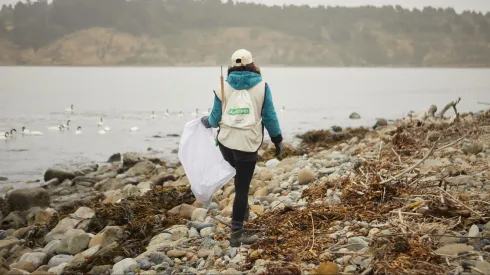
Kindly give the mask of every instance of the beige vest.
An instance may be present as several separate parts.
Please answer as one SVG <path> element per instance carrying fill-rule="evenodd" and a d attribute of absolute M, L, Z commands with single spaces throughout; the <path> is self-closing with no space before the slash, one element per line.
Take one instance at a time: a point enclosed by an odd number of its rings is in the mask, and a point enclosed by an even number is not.
<path fill-rule="evenodd" d="M 262 109 L 265 98 L 265 82 L 263 80 L 250 89 L 246 90 L 249 94 L 251 99 L 251 103 L 253 107 L 253 122 L 249 121 L 244 127 L 234 125 L 230 125 L 230 117 L 227 117 L 235 114 L 235 110 L 230 102 L 230 98 L 235 91 L 226 81 L 224 84 L 224 93 L 226 106 L 223 106 L 222 115 L 222 120 L 219 122 L 220 128 L 218 136 L 218 141 L 228 148 L 246 152 L 256 152 L 262 144 L 263 140 Z M 221 94 L 221 87 L 216 90 L 217 97 L 223 102 Z"/>

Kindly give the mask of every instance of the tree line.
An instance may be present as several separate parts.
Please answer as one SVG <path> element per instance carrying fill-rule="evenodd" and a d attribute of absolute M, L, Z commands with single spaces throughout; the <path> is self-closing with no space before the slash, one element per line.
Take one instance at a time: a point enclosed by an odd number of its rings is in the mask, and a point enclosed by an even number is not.
<path fill-rule="evenodd" d="M 427 7 L 423 9 L 407 9 L 397 6 L 347 8 L 343 7 L 278 6 L 268 6 L 250 3 L 237 3 L 230 1 L 223 3 L 218 0 L 54 0 L 50 4 L 45 0 L 19 2 L 14 5 L 3 5 L 0 12 L 0 38 L 9 40 L 22 48 L 31 48 L 36 50 L 66 35 L 77 31 L 94 27 L 110 28 L 135 35 L 146 35 L 157 38 L 177 35 L 188 30 L 206 30 L 231 27 L 241 27 L 259 29 L 269 29 L 307 40 L 316 45 L 332 45 L 341 51 L 346 64 L 356 63 L 360 56 L 368 64 L 380 65 L 400 63 L 418 65 L 431 57 L 430 53 L 444 52 L 444 57 L 452 63 L 477 64 L 490 64 L 490 13 L 470 12 L 457 13 L 454 9 L 447 9 Z M 409 41 L 410 50 L 401 50 L 399 40 Z"/>

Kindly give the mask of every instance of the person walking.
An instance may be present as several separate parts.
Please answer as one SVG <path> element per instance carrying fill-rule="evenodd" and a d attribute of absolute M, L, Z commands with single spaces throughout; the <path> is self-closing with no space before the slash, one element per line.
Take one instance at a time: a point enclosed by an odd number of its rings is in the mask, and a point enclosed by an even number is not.
<path fill-rule="evenodd" d="M 225 160 L 236 169 L 235 184 L 235 196 L 232 215 L 232 232 L 230 238 L 230 246 L 235 247 L 240 246 L 241 243 L 249 245 L 257 242 L 257 236 L 245 234 L 244 220 L 248 219 L 248 195 L 258 156 L 258 151 L 264 140 L 264 126 L 276 148 L 276 157 L 282 152 L 283 148 L 281 130 L 273 102 L 271 91 L 268 84 L 262 79 L 260 68 L 254 64 L 252 54 L 243 48 L 232 54 L 231 61 L 232 65 L 228 69 L 226 82 L 222 84 L 219 92 L 215 92 L 213 108 L 209 116 L 202 117 L 201 122 L 207 128 L 219 128 L 217 139 L 219 148 Z"/>

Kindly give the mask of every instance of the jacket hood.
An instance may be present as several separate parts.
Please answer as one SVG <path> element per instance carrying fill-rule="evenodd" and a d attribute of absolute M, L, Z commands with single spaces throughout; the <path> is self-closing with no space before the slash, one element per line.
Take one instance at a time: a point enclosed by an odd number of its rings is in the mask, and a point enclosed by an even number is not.
<path fill-rule="evenodd" d="M 260 75 L 256 73 L 245 71 L 238 71 L 236 72 L 231 72 L 228 76 L 226 80 L 227 82 L 233 89 L 238 90 L 246 90 L 251 88 L 258 84 L 262 79 L 261 75 Z"/>

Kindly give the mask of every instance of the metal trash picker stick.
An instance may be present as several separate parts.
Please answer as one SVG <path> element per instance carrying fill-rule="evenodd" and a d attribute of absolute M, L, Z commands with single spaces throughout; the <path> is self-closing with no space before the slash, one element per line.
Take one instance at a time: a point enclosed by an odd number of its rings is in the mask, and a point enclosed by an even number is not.
<path fill-rule="evenodd" d="M 221 90 L 222 106 L 222 110 L 226 109 L 225 108 L 226 102 L 224 94 L 224 80 L 223 71 L 223 67 L 221 64 L 221 74 L 220 78 L 221 84 Z"/>

